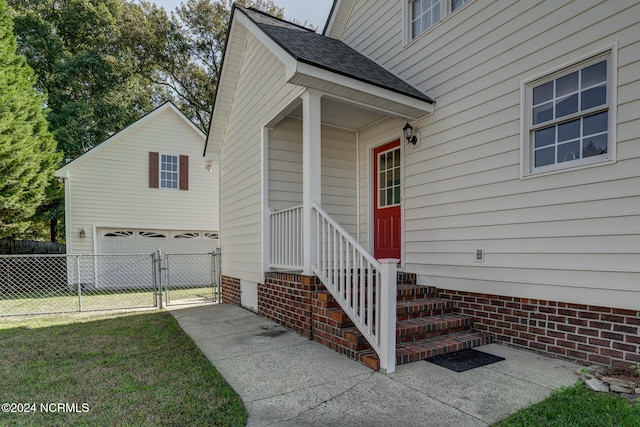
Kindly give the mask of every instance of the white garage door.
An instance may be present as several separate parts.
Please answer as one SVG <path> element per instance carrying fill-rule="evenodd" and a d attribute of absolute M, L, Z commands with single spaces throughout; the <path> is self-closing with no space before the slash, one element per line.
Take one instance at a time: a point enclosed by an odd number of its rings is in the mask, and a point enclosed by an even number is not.
<path fill-rule="evenodd" d="M 210 231 L 151 230 L 132 229 L 122 228 L 99 228 L 97 232 L 98 236 L 97 249 L 99 254 L 130 253 L 150 253 L 160 249 L 164 252 L 171 253 L 189 253 L 212 252 L 218 247 L 218 233 Z"/>

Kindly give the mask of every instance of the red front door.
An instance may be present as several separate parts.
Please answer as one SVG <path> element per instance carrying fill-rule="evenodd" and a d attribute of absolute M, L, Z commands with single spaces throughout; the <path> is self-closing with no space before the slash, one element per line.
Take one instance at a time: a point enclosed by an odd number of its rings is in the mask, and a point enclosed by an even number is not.
<path fill-rule="evenodd" d="M 400 140 L 392 142 L 379 147 L 374 150 L 374 166 L 373 170 L 374 176 L 374 255 L 376 259 L 391 258 L 400 259 L 401 249 L 401 174 L 401 163 Z"/>

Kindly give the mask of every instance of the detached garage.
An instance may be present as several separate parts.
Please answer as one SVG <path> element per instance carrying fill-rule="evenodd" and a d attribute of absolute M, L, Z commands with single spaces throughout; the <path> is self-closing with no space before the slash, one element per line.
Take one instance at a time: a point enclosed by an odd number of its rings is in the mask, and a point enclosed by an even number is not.
<path fill-rule="evenodd" d="M 218 160 L 215 156 L 204 158 L 205 134 L 171 103 L 166 103 L 58 170 L 55 175 L 65 181 L 65 219 L 67 252 L 73 254 L 151 253 L 158 249 L 172 253 L 213 252 L 218 246 Z"/>

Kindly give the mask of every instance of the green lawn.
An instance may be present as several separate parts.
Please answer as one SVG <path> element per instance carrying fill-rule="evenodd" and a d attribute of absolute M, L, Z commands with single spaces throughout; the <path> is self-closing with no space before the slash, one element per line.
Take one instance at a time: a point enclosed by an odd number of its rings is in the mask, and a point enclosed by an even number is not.
<path fill-rule="evenodd" d="M 30 314 L 55 313 L 117 309 L 152 308 L 156 304 L 154 293 L 150 288 L 146 290 L 120 291 L 91 290 L 82 292 L 81 299 L 77 292 L 58 291 L 47 294 L 24 293 L 18 294 L 0 294 L 0 316 Z M 211 302 L 214 295 L 214 288 L 210 286 L 195 288 L 178 288 L 163 292 L 163 305 L 167 305 L 167 297 L 172 304 Z"/>
<path fill-rule="evenodd" d="M 156 311 L 130 314 L 115 313 L 59 315 L 51 317 L 13 318 L 0 319 L 0 403 L 28 404 L 25 413 L 0 413 L 0 426 L 181 426 L 192 425 L 215 426 L 242 426 L 246 424 L 247 413 L 241 401 L 168 312 Z"/>
<path fill-rule="evenodd" d="M 535 427 L 539 426 L 550 427 L 640 427 L 640 402 L 626 399 L 613 394 L 597 393 L 587 389 L 581 382 L 571 387 L 565 387 L 555 391 L 546 400 L 527 408 L 523 409 L 495 425 L 497 427 Z"/>

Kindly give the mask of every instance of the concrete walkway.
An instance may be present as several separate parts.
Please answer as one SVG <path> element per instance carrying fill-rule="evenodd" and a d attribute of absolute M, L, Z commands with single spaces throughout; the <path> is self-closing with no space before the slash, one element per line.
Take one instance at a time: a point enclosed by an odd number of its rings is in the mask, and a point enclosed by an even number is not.
<path fill-rule="evenodd" d="M 487 426 L 522 408 L 545 399 L 555 388 L 576 383 L 577 378 L 573 373 L 578 365 L 495 344 L 479 347 L 481 351 L 501 356 L 507 360 L 460 373 L 455 372 L 424 361 L 399 366 L 394 374 L 386 375 L 372 370 L 313 341 L 307 339 L 247 310 L 231 305 L 221 304 L 170 309 L 171 314 L 243 400 L 249 414 L 248 426 Z"/>

